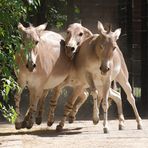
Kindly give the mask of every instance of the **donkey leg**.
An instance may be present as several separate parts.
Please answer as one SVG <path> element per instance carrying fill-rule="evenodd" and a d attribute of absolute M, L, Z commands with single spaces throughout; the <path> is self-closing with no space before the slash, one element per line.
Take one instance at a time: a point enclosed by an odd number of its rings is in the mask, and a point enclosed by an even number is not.
<path fill-rule="evenodd" d="M 48 90 L 44 90 L 42 95 L 40 99 L 39 100 L 37 107 L 37 112 L 36 119 L 35 120 L 37 125 L 40 125 L 42 121 L 42 117 L 44 109 L 44 105 L 45 99 L 48 94 Z"/>
<path fill-rule="evenodd" d="M 27 129 L 28 127 L 28 129 L 32 128 L 32 127 L 34 123 L 34 117 L 33 119 L 35 112 L 36 114 L 37 106 L 39 99 L 41 96 L 43 92 L 42 91 L 38 92 L 40 91 L 37 92 L 37 91 L 30 90 L 30 101 L 29 108 L 26 114 L 23 122 L 25 123 Z"/>
<path fill-rule="evenodd" d="M 93 78 L 92 74 L 89 72 L 87 72 L 86 75 L 86 79 L 90 87 L 92 98 L 93 96 L 93 123 L 96 124 L 99 122 L 99 116 L 98 101 L 98 90 L 96 88 Z"/>
<path fill-rule="evenodd" d="M 63 128 L 66 120 L 72 109 L 75 102 L 77 98 L 82 92 L 83 91 L 85 90 L 80 86 L 76 86 L 78 87 L 73 88 L 73 91 L 71 96 L 68 100 L 64 108 L 64 116 L 60 122 L 58 126 L 57 124 L 56 130 L 58 131 L 62 131 Z"/>
<path fill-rule="evenodd" d="M 78 111 L 83 104 L 86 100 L 89 94 L 87 91 L 84 91 L 77 99 L 74 105 L 72 110 L 69 115 L 69 123 L 73 123 L 76 118 L 76 115 Z"/>
<path fill-rule="evenodd" d="M 91 91 L 91 94 L 93 98 L 93 124 L 96 125 L 99 121 L 99 114 L 98 101 L 98 91 L 94 89 L 94 90 Z M 99 100 L 100 100 L 100 99 L 99 98 Z"/>
<path fill-rule="evenodd" d="M 109 108 L 108 101 L 109 94 L 110 84 L 111 84 L 109 80 L 107 78 L 106 83 L 105 82 L 103 88 L 102 92 L 102 96 L 103 100 L 102 103 L 102 107 L 104 112 L 103 115 L 103 123 L 104 129 L 103 127 L 104 133 L 108 133 L 109 132 L 108 125 L 108 106 Z"/>
<path fill-rule="evenodd" d="M 48 126 L 52 126 L 52 125 L 54 122 L 54 115 L 57 103 L 58 100 L 62 90 L 70 81 L 69 77 L 67 77 L 62 83 L 53 89 L 53 94 L 51 100 L 50 98 L 49 109 L 48 120 L 47 124 Z"/>
<path fill-rule="evenodd" d="M 21 117 L 20 110 L 20 102 L 22 91 L 22 89 L 20 89 L 15 95 L 15 104 L 17 116 L 15 123 L 15 128 L 18 130 L 24 127 Z"/>
<path fill-rule="evenodd" d="M 54 88 L 53 90 L 53 94 L 50 100 L 49 107 L 48 121 L 47 124 L 48 126 L 52 126 L 52 125 L 54 122 L 54 115 L 57 103 L 59 97 L 61 93 L 60 93 L 62 89 L 62 88 L 58 86 L 59 87 Z"/>
<path fill-rule="evenodd" d="M 119 119 L 119 130 L 125 129 L 124 128 L 124 118 L 123 113 L 122 102 L 120 93 L 116 91 L 111 88 L 110 88 L 109 92 L 109 96 L 112 100 L 113 99 L 117 106 Z"/>
<path fill-rule="evenodd" d="M 102 106 L 104 112 L 103 115 L 104 113 L 103 118 L 103 124 L 104 128 L 103 129 L 104 133 L 108 133 L 109 132 L 108 127 L 108 110 L 107 112 L 108 108 L 107 104 L 109 104 L 106 102 L 109 102 L 105 100 L 107 99 L 103 99 Z"/>
<path fill-rule="evenodd" d="M 134 111 L 136 117 L 137 125 L 137 129 L 142 129 L 142 122 L 141 117 L 140 117 L 136 106 L 135 99 L 132 93 L 132 90 L 130 84 L 124 75 L 121 73 L 119 78 L 118 76 L 118 81 L 120 85 L 121 85 L 125 92 L 126 93 L 128 102 L 130 103 Z"/>

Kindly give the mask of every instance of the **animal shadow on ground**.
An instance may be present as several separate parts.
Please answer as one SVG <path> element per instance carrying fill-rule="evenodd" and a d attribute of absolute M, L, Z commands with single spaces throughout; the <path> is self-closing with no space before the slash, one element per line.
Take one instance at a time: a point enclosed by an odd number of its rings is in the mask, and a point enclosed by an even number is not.
<path fill-rule="evenodd" d="M 61 132 L 57 132 L 56 130 L 52 129 L 45 128 L 34 130 L 26 130 L 28 131 L 24 130 L 26 131 L 22 130 L 18 131 L 17 130 L 13 132 L 9 131 L 11 132 L 7 132 L 1 133 L 0 131 L 0 136 L 4 136 L 19 135 L 26 135 L 24 134 L 31 135 L 36 135 L 42 137 L 55 137 L 63 135 L 70 135 L 81 134 L 82 132 L 78 130 L 80 130 L 83 128 L 79 127 L 79 128 L 67 129 L 63 129 L 63 131 Z"/>

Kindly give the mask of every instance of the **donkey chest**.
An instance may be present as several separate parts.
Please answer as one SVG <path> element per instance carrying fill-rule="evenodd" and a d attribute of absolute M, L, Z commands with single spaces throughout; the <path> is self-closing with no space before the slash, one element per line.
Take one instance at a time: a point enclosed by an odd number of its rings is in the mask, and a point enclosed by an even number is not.
<path fill-rule="evenodd" d="M 41 86 L 45 80 L 45 77 L 40 76 L 42 75 L 38 75 L 35 73 L 36 74 L 32 73 L 32 74 L 28 72 L 24 73 L 21 73 L 19 81 L 21 84 L 21 85 L 26 86 L 30 88 L 31 87 L 32 88 L 36 88 L 37 86 Z"/>
<path fill-rule="evenodd" d="M 104 79 L 104 75 L 103 77 L 98 71 L 97 73 L 93 73 L 93 80 L 95 84 L 96 87 L 102 87 L 103 86 L 106 79 L 105 77 Z"/>
<path fill-rule="evenodd" d="M 96 68 L 95 66 L 92 70 L 91 68 L 91 71 L 88 71 L 91 73 L 95 86 L 99 88 L 103 87 L 106 83 L 107 82 L 111 81 L 110 80 L 111 75 L 107 74 L 108 75 L 102 75 L 102 74 L 98 66 Z"/>

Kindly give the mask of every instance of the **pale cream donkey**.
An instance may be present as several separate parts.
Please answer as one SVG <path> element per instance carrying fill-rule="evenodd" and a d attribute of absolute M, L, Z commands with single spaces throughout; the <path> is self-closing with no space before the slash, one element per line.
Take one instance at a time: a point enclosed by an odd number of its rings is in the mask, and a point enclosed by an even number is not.
<path fill-rule="evenodd" d="M 16 120 L 15 125 L 16 129 L 24 128 L 25 127 L 30 128 L 32 127 L 34 122 L 33 115 L 36 111 L 37 109 L 37 105 L 38 103 L 38 108 L 41 108 L 42 101 L 43 101 L 47 94 L 49 89 L 51 89 L 57 86 L 63 81 L 64 81 L 68 74 L 70 70 L 71 64 L 71 60 L 65 55 L 63 43 L 63 37 L 60 35 L 54 32 L 45 30 L 47 24 L 44 24 L 37 27 L 32 26 L 28 27 L 24 27 L 21 23 L 19 23 L 18 28 L 20 31 L 22 35 L 22 46 L 20 50 L 16 54 L 16 62 L 18 66 L 18 70 L 16 73 L 21 90 L 15 95 L 16 109 L 18 116 Z M 20 104 L 21 95 L 22 91 L 25 87 L 27 87 L 29 91 L 30 97 L 29 101 L 30 101 L 28 110 L 26 114 L 24 119 L 22 121 L 20 114 L 20 108 L 19 104 Z"/>

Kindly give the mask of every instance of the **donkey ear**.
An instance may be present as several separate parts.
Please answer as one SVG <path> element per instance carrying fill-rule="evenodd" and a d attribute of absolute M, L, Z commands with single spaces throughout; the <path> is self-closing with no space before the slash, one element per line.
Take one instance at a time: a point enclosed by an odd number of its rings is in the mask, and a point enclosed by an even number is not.
<path fill-rule="evenodd" d="M 37 27 L 36 28 L 37 31 L 42 31 L 46 29 L 47 25 L 47 23 L 43 23 L 45 24 L 40 25 Z"/>
<path fill-rule="evenodd" d="M 18 28 L 20 31 L 24 31 L 25 33 L 26 29 L 21 23 L 18 24 Z"/>
<path fill-rule="evenodd" d="M 97 25 L 99 33 L 103 34 L 101 33 L 106 32 L 104 28 L 102 23 L 99 21 L 98 20 L 98 25 Z"/>
<path fill-rule="evenodd" d="M 84 32 L 84 34 L 86 38 L 87 38 L 93 35 L 91 31 L 84 27 L 83 26 Z"/>
<path fill-rule="evenodd" d="M 115 30 L 114 33 L 115 40 L 118 40 L 121 33 L 121 28 L 119 28 Z"/>

